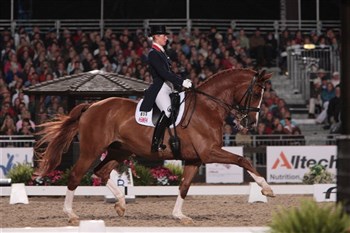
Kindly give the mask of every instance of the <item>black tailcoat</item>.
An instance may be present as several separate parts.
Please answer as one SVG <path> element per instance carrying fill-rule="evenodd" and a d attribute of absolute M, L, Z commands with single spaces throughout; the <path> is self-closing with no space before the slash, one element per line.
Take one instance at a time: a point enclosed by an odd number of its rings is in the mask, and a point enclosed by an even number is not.
<path fill-rule="evenodd" d="M 163 52 L 157 47 L 153 45 L 148 55 L 148 61 L 150 74 L 152 75 L 153 82 L 150 86 L 145 92 L 144 102 L 141 105 L 140 110 L 147 112 L 151 110 L 155 102 L 156 97 L 162 86 L 165 81 L 169 81 L 173 84 L 175 89 L 180 90 L 182 86 L 183 80 L 182 78 L 171 71 L 171 65 L 170 60 L 164 52 Z"/>

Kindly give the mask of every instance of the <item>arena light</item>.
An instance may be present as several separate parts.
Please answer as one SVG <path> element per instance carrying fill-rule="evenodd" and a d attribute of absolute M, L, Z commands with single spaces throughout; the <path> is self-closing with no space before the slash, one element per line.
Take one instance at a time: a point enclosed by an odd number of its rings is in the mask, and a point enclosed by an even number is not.
<path fill-rule="evenodd" d="M 304 44 L 304 49 L 310 49 L 308 50 L 315 49 L 316 45 L 315 47 L 315 44 Z"/>

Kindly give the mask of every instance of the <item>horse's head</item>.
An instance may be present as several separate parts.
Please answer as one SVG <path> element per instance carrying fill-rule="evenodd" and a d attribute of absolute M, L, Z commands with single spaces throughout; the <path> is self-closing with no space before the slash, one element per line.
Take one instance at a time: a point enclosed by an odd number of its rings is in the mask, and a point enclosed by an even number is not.
<path fill-rule="evenodd" d="M 258 72 L 249 80 L 245 82 L 242 82 L 242 85 L 240 89 L 236 91 L 234 98 L 235 102 L 238 103 L 235 108 L 236 123 L 240 125 L 240 128 L 251 128 L 256 126 L 258 122 L 260 107 L 262 101 L 264 90 L 264 86 L 266 81 L 272 77 L 272 74 L 266 74 L 264 69 L 262 72 Z"/>

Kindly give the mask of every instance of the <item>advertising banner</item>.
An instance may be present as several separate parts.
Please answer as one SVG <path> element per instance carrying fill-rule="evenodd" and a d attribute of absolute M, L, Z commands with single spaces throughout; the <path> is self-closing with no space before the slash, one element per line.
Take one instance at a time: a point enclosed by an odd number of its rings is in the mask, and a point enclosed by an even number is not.
<path fill-rule="evenodd" d="M 19 163 L 19 164 L 28 163 L 32 164 L 33 162 L 33 149 L 32 147 L 28 148 L 0 148 L 0 179 L 6 178 L 6 176 L 11 168 L 15 165 Z"/>
<path fill-rule="evenodd" d="M 266 155 L 267 157 L 267 181 L 273 183 L 302 183 L 302 180 L 305 173 L 309 172 L 309 168 L 317 164 L 320 164 L 326 167 L 329 172 L 336 175 L 337 147 L 335 146 L 287 146 L 283 147 L 272 146 L 268 146 Z"/>
<path fill-rule="evenodd" d="M 242 183 L 243 181 L 243 168 L 240 167 L 236 165 L 230 164 L 224 164 L 215 163 L 211 164 L 206 164 L 206 183 Z M 237 154 L 241 156 L 243 155 L 243 147 L 224 147 L 221 149 L 223 149 L 229 152 Z"/>

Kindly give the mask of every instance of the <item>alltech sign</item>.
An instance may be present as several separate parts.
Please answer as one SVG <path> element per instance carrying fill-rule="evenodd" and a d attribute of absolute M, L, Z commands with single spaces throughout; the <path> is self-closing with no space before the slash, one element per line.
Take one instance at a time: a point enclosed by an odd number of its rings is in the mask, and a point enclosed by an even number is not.
<path fill-rule="evenodd" d="M 302 183 L 303 175 L 309 171 L 309 167 L 311 167 L 317 164 L 320 164 L 326 167 L 328 171 L 335 175 L 336 173 L 337 150 L 337 146 L 293 146 L 277 147 L 267 147 L 267 181 L 274 183 Z"/>

